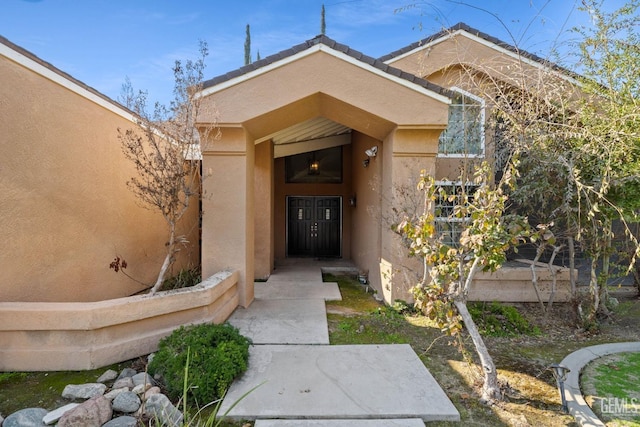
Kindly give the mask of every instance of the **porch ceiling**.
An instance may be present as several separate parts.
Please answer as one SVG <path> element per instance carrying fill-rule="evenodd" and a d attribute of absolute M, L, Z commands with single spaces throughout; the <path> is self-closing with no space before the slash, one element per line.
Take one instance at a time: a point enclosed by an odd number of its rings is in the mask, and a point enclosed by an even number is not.
<path fill-rule="evenodd" d="M 350 128 L 334 121 L 323 117 L 317 117 L 293 125 L 284 129 L 275 132 L 256 140 L 256 144 L 263 142 L 271 139 L 276 146 L 315 140 L 346 134 L 351 132 Z"/>

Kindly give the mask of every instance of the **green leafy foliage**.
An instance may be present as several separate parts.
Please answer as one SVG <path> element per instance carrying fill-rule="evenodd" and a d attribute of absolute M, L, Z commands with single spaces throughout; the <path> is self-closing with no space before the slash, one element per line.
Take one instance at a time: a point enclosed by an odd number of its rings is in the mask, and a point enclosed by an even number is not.
<path fill-rule="evenodd" d="M 184 385 L 185 365 L 189 368 L 188 390 L 191 400 L 201 405 L 222 397 L 235 378 L 247 370 L 248 363 L 250 340 L 239 333 L 238 329 L 228 324 L 199 324 L 180 327 L 171 334 L 160 341 L 158 351 L 149 366 L 149 371 L 153 374 L 160 374 L 166 387 L 169 397 L 177 400 L 184 395 Z"/>
<path fill-rule="evenodd" d="M 469 310 L 481 333 L 487 336 L 494 336 L 507 337 L 521 335 L 531 335 L 535 336 L 540 335 L 540 331 L 538 327 L 531 326 L 527 320 L 514 306 L 502 304 L 497 302 L 489 303 L 473 303 L 469 305 Z"/>
<path fill-rule="evenodd" d="M 506 260 L 506 252 L 533 235 L 526 217 L 507 213 L 508 190 L 514 187 L 517 175 L 516 162 L 507 167 L 500 183 L 493 184 L 490 178 L 494 172 L 485 162 L 475 170 L 473 181 L 477 188 L 472 198 L 465 194 L 460 195 L 462 203 L 456 205 L 450 217 L 464 221 L 465 227 L 458 241 L 451 245 L 447 244 L 435 225 L 435 202 L 438 197 L 450 197 L 436 183 L 434 178 L 422 172 L 417 189 L 423 193 L 425 201 L 424 212 L 411 216 L 407 215 L 396 228 L 408 244 L 409 255 L 422 259 L 425 267 L 423 280 L 412 289 L 416 307 L 421 310 L 447 334 L 456 335 L 462 330 L 462 322 L 454 301 L 466 301 L 467 292 L 475 274 L 479 271 L 496 271 Z M 459 181 L 466 182 L 465 176 L 461 176 Z"/>

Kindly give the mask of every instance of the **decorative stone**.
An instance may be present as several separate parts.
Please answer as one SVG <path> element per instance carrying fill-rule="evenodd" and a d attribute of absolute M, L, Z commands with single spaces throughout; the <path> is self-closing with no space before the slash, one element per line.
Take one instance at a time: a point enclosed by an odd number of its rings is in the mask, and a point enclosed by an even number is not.
<path fill-rule="evenodd" d="M 126 387 L 123 388 L 113 389 L 105 394 L 104 396 L 108 399 L 111 400 L 115 399 L 116 396 L 122 393 L 131 391 Z"/>
<path fill-rule="evenodd" d="M 63 391 L 62 397 L 68 399 L 89 399 L 93 397 L 103 395 L 107 388 L 105 384 L 97 383 L 86 383 L 88 384 L 74 385 L 66 385 Z"/>
<path fill-rule="evenodd" d="M 121 372 L 117 378 L 118 379 L 126 378 L 127 377 L 131 377 L 137 374 L 137 372 L 135 369 L 129 368 L 124 368 Z"/>
<path fill-rule="evenodd" d="M 113 401 L 112 405 L 112 409 L 117 412 L 130 413 L 136 412 L 140 407 L 141 401 L 137 394 L 131 391 L 128 391 L 117 395 Z"/>
<path fill-rule="evenodd" d="M 133 382 L 132 377 L 124 377 L 116 380 L 112 387 L 114 389 L 125 388 L 130 389 L 134 387 L 134 383 Z"/>
<path fill-rule="evenodd" d="M 132 390 L 133 392 L 138 394 L 142 394 L 147 390 L 152 387 L 152 384 L 146 383 L 142 383 L 144 384 L 139 384 L 135 386 Z"/>
<path fill-rule="evenodd" d="M 181 426 L 183 418 L 183 414 L 172 404 L 166 395 L 162 394 L 153 394 L 145 403 L 145 415 L 153 419 L 157 419 L 161 425 L 164 425 L 170 427 L 177 427 Z"/>
<path fill-rule="evenodd" d="M 161 393 L 161 389 L 159 387 L 155 386 L 150 388 L 144 393 L 143 400 L 145 401 L 152 395 Z"/>
<path fill-rule="evenodd" d="M 42 422 L 45 424 L 50 425 L 55 423 L 67 412 L 80 405 L 77 403 L 71 403 L 66 405 L 49 412 L 43 417 Z"/>
<path fill-rule="evenodd" d="M 137 419 L 131 416 L 123 416 L 114 418 L 106 423 L 102 427 L 137 427 Z"/>
<path fill-rule="evenodd" d="M 112 418 L 113 412 L 110 400 L 101 395 L 91 398 L 70 411 L 64 414 L 57 424 L 58 427 L 100 427 Z"/>
<path fill-rule="evenodd" d="M 96 381 L 96 382 L 101 383 L 105 383 L 109 381 L 111 381 L 117 378 L 118 374 L 116 371 L 110 369 L 110 370 L 105 371 Z"/>
<path fill-rule="evenodd" d="M 42 408 L 26 408 L 11 414 L 5 418 L 1 426 L 6 427 L 40 427 L 44 426 L 42 420 L 48 411 Z"/>
<path fill-rule="evenodd" d="M 136 386 L 140 384 L 150 384 L 151 386 L 155 385 L 155 382 L 152 377 L 148 374 L 144 372 L 134 375 L 132 378 L 135 387 Z"/>

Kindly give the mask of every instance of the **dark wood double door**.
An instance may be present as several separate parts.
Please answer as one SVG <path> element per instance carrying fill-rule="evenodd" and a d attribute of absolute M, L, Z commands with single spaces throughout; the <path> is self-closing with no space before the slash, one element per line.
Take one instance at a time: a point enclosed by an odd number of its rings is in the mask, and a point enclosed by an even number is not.
<path fill-rule="evenodd" d="M 288 196 L 287 201 L 287 253 L 289 257 L 341 257 L 341 197 L 313 196 Z"/>

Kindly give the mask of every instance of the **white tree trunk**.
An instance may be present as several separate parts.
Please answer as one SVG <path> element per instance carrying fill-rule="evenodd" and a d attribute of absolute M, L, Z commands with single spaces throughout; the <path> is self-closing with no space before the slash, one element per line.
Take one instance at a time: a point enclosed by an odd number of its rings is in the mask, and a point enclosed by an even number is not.
<path fill-rule="evenodd" d="M 481 399 L 487 402 L 501 400 L 502 398 L 499 387 L 495 365 L 481 336 L 464 301 L 455 300 L 454 303 L 475 346 L 476 352 L 479 357 L 484 377 Z"/>
<path fill-rule="evenodd" d="M 155 294 L 162 285 L 167 272 L 172 263 L 173 256 L 175 255 L 175 248 L 176 244 L 175 237 L 175 224 L 170 223 L 170 230 L 169 241 L 167 244 L 167 253 L 158 275 L 155 283 L 149 292 L 151 295 Z"/>

